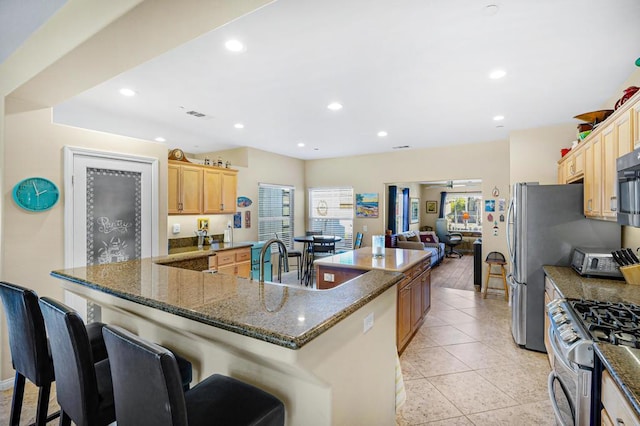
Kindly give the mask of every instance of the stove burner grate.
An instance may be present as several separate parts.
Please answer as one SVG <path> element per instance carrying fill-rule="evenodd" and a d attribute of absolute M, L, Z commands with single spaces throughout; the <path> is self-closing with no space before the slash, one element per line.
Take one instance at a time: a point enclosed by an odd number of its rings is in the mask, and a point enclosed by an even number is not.
<path fill-rule="evenodd" d="M 603 302 L 584 300 L 571 300 L 569 303 L 575 313 L 580 317 L 595 341 L 602 341 L 611 343 L 617 345 L 622 345 L 640 348 L 640 306 L 632 304 L 621 303 Z"/>

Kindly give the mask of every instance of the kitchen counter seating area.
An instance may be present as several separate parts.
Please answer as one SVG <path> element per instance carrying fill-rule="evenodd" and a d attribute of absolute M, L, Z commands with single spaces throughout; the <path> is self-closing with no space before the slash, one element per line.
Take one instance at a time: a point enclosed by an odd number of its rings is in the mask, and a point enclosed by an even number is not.
<path fill-rule="evenodd" d="M 356 422 L 392 424 L 395 420 L 395 389 L 397 353 L 395 345 L 396 327 L 396 286 L 404 277 L 402 273 L 372 270 L 333 289 L 320 291 L 259 282 L 224 274 L 209 274 L 159 264 L 175 257 L 155 258 L 53 271 L 52 276 L 60 278 L 64 289 L 101 306 L 103 322 L 122 327 L 147 339 L 179 352 L 193 363 L 195 381 L 215 373 L 229 375 L 259 387 L 282 400 L 286 408 L 287 424 L 352 424 Z M 363 324 L 369 319 L 372 326 L 363 333 Z"/>
<path fill-rule="evenodd" d="M 603 396 L 606 380 L 602 377 L 610 377 L 617 387 L 624 405 L 628 407 L 628 411 L 635 421 L 640 418 L 640 357 L 640 349 L 630 346 L 621 344 L 617 345 L 603 341 L 595 341 L 592 348 L 597 356 L 592 380 L 597 385 L 592 388 L 597 391 L 592 397 L 600 401 Z M 591 278 L 580 276 L 570 267 L 544 266 L 544 272 L 546 276 L 553 284 L 557 297 L 565 299 L 575 299 L 615 304 L 620 303 L 640 305 L 640 287 L 636 285 L 631 285 L 621 280 L 598 278 Z M 600 417 L 600 408 L 596 414 Z"/>

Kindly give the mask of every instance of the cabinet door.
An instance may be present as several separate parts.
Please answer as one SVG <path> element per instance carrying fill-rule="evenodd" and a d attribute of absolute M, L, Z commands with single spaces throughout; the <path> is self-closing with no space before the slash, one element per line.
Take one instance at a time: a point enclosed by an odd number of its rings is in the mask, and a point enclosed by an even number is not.
<path fill-rule="evenodd" d="M 220 266 L 219 264 L 218 269 L 218 273 L 220 274 L 231 275 L 235 275 L 236 273 L 236 265 L 234 264 L 227 264 L 229 265 Z"/>
<path fill-rule="evenodd" d="M 204 170 L 203 185 L 204 194 L 203 207 L 203 213 L 206 214 L 220 213 L 222 208 L 222 173 L 218 170 L 206 169 Z"/>
<path fill-rule="evenodd" d="M 422 275 L 421 283 L 422 285 L 422 307 L 423 317 L 426 315 L 430 308 L 431 302 L 431 271 L 427 269 Z"/>
<path fill-rule="evenodd" d="M 237 174 L 230 172 L 222 172 L 221 175 L 222 179 L 221 184 L 221 211 L 224 213 L 236 213 L 237 185 Z"/>
<path fill-rule="evenodd" d="M 632 121 L 633 125 L 632 124 L 633 136 L 632 134 L 633 149 L 640 148 L 640 100 L 637 100 L 631 108 Z"/>
<path fill-rule="evenodd" d="M 186 214 L 200 214 L 202 211 L 202 194 L 203 176 L 202 169 L 195 166 L 181 166 L 180 191 L 182 204 L 181 213 Z"/>
<path fill-rule="evenodd" d="M 172 164 L 168 164 L 168 214 L 176 214 L 180 213 L 180 199 L 179 195 L 180 187 L 180 166 Z"/>
<path fill-rule="evenodd" d="M 592 141 L 584 148 L 585 156 L 584 192 L 584 212 L 585 216 L 593 216 L 594 196 L 595 186 L 594 182 L 595 178 L 594 161 L 594 146 Z"/>
<path fill-rule="evenodd" d="M 420 277 L 416 277 L 410 285 L 411 289 L 411 332 L 417 330 L 423 317 L 422 300 L 422 287 Z"/>
<path fill-rule="evenodd" d="M 251 275 L 251 265 L 250 261 L 240 263 L 236 264 L 236 275 L 239 277 L 249 279 Z M 268 278 L 266 277 L 267 273 L 265 271 L 265 279 Z"/>
<path fill-rule="evenodd" d="M 397 347 L 400 352 L 406 343 L 411 334 L 411 286 L 405 286 L 399 290 L 398 299 L 397 322 Z"/>
<path fill-rule="evenodd" d="M 602 135 L 603 152 L 602 161 L 602 191 L 603 195 L 602 202 L 602 217 L 616 217 L 615 207 L 617 188 L 617 180 L 616 163 L 618 147 L 616 136 L 616 128 L 614 123 L 603 130 Z"/>
<path fill-rule="evenodd" d="M 547 304 L 551 302 L 552 300 L 548 292 L 545 290 L 544 297 L 544 301 L 545 305 L 544 312 L 545 310 L 544 317 L 544 345 L 546 349 L 550 365 L 553 370 L 554 358 L 552 348 L 550 343 L 548 334 L 550 326 L 550 322 L 548 314 Z"/>

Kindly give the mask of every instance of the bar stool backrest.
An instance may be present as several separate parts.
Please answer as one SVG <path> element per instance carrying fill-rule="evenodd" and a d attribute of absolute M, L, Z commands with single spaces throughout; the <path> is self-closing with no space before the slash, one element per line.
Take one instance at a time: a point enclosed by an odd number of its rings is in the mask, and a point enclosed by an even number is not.
<path fill-rule="evenodd" d="M 102 330 L 111 364 L 114 390 L 114 397 L 118 426 L 187 426 L 187 409 L 176 359 L 171 351 L 163 347 L 144 340 L 120 327 L 107 326 Z"/>

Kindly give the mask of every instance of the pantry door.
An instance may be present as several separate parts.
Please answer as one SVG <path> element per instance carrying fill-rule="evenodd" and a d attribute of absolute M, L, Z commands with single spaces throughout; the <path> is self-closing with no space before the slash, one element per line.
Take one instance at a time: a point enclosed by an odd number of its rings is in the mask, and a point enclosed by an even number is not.
<path fill-rule="evenodd" d="M 65 146 L 65 267 L 69 268 L 90 265 L 118 262 L 153 256 L 157 246 L 155 229 L 158 225 L 157 159 L 75 148 Z M 91 306 L 85 308 L 80 301 L 75 307 L 83 313 L 87 309 L 91 310 Z M 69 303 L 74 297 L 66 294 L 64 299 Z M 99 318 L 92 318 L 91 312 L 87 312 L 85 317 L 89 320 Z"/>

